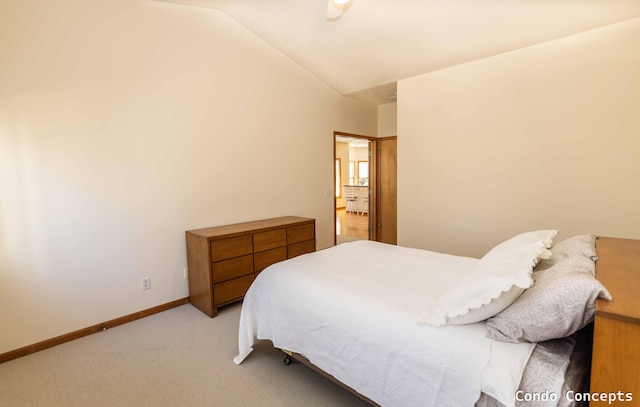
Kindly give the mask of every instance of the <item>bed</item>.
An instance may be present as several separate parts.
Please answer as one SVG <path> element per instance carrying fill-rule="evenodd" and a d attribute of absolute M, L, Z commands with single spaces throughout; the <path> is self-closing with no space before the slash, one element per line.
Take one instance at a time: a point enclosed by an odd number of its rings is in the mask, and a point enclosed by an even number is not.
<path fill-rule="evenodd" d="M 346 243 L 272 265 L 257 276 L 244 299 L 239 328 L 239 354 L 233 361 L 239 365 L 249 356 L 257 340 L 268 340 L 287 354 L 286 361 L 293 357 L 318 370 L 374 405 L 387 406 L 519 406 L 530 405 L 567 406 L 580 404 L 561 396 L 570 391 L 581 392 L 587 390 L 595 298 L 611 299 L 609 293 L 595 277 L 595 235 L 580 235 L 553 244 L 557 231 L 543 230 L 520 234 L 496 246 L 481 259 L 451 255 L 368 241 Z"/>

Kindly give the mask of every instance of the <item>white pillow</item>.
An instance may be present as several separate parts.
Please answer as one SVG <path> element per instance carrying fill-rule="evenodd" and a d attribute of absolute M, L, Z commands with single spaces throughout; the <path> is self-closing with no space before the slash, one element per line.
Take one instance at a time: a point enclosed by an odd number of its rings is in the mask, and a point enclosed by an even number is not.
<path fill-rule="evenodd" d="M 550 252 L 546 249 L 550 247 L 553 238 L 558 232 L 554 230 L 539 230 L 518 235 L 494 247 L 478 262 L 476 266 L 457 283 L 441 295 L 435 308 L 426 310 L 418 320 L 418 322 L 437 326 L 474 323 L 491 317 L 507 307 L 527 288 L 533 284 L 532 271 L 540 258 L 548 257 Z"/>
<path fill-rule="evenodd" d="M 524 342 L 515 344 L 505 342 L 491 341 L 491 353 L 489 362 L 482 373 L 481 384 L 481 388 L 482 392 L 487 394 L 499 401 L 507 407 L 514 407 L 516 401 L 515 396 L 520 385 L 525 368 L 536 345 L 535 343 Z M 514 345 L 516 346 L 504 346 L 504 344 Z"/>

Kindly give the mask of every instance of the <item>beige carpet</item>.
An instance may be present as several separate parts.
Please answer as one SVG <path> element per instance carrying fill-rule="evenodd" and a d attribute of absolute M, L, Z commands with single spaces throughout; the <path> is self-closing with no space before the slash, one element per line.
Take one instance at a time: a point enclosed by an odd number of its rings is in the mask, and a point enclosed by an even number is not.
<path fill-rule="evenodd" d="M 0 364 L 0 406 L 66 406 L 275 406 L 366 406 L 364 402 L 301 364 L 294 362 L 289 366 L 282 364 L 283 354 L 272 347 L 270 342 L 261 342 L 241 365 L 235 365 L 232 360 L 237 353 L 237 330 L 241 304 L 237 303 L 221 309 L 218 317 L 211 319 L 190 305 L 182 306 L 15 360 Z"/>

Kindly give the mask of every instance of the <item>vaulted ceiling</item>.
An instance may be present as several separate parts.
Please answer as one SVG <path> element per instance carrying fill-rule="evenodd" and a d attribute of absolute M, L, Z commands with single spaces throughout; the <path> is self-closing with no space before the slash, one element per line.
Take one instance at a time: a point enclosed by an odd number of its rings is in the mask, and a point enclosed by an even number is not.
<path fill-rule="evenodd" d="M 341 18 L 331 21 L 327 19 L 327 0 L 159 0 L 186 5 L 219 9 L 309 71 L 341 94 L 380 104 L 392 102 L 398 80 L 548 41 L 630 19 L 640 17 L 640 0 L 352 0 Z"/>

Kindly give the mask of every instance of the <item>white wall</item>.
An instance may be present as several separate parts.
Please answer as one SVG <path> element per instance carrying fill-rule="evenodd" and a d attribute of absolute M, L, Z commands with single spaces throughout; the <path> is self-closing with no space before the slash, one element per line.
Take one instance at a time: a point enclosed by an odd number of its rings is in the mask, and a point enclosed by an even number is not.
<path fill-rule="evenodd" d="M 355 181 L 354 185 L 359 185 L 360 178 L 367 178 L 369 174 L 360 174 L 359 167 L 358 163 L 364 161 L 368 162 L 369 158 L 368 154 L 369 148 L 368 146 L 362 147 L 356 147 L 350 146 L 349 151 L 349 161 L 354 161 L 355 177 Z"/>
<path fill-rule="evenodd" d="M 336 154 L 336 158 L 340 158 L 341 168 L 341 178 L 340 183 L 341 197 L 336 199 L 336 208 L 346 208 L 346 201 L 344 195 L 344 190 L 343 185 L 347 184 L 349 180 L 349 144 L 344 142 L 335 142 Z"/>
<path fill-rule="evenodd" d="M 382 137 L 397 136 L 397 102 L 392 103 L 384 104 L 378 106 L 378 131 L 377 136 Z"/>
<path fill-rule="evenodd" d="M 404 245 L 479 257 L 497 243 L 520 232 L 540 228 L 559 228 L 562 239 L 581 232 L 611 236 L 640 238 L 640 105 L 640 18 L 576 35 L 400 81 L 398 87 L 398 243 Z"/>
<path fill-rule="evenodd" d="M 374 135 L 377 128 L 377 109 L 340 96 L 297 65 L 220 12 L 147 0 L 66 0 L 64 6 L 48 0 L 25 0 L 4 3 L 0 21 L 0 286 L 0 353 L 188 296 L 182 270 L 186 265 L 184 230 L 286 215 L 316 217 L 319 249 L 333 244 L 333 198 L 324 196 L 324 189 L 333 189 L 333 130 Z M 152 290 L 140 291 L 140 277 L 151 276 Z"/>

